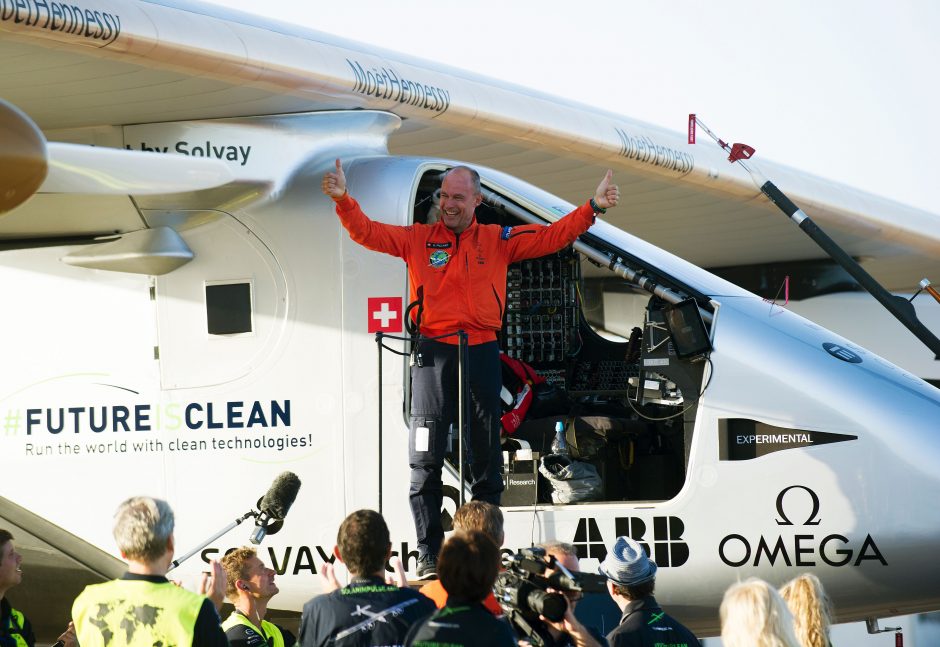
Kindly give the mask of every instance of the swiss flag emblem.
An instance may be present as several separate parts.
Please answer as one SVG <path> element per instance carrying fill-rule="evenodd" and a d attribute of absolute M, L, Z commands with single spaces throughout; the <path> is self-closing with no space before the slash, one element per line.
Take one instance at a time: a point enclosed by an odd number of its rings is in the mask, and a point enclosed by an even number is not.
<path fill-rule="evenodd" d="M 368 299 L 368 332 L 398 333 L 402 332 L 403 299 L 399 297 L 376 297 Z"/>

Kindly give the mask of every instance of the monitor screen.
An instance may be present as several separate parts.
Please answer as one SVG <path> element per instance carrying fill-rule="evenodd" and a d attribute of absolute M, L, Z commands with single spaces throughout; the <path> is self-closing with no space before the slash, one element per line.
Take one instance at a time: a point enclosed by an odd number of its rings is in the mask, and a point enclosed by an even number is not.
<path fill-rule="evenodd" d="M 665 323 L 670 333 L 676 353 L 679 358 L 685 358 L 703 355 L 713 349 L 704 323 L 695 300 L 690 298 L 675 304 L 668 305 L 663 310 Z"/>

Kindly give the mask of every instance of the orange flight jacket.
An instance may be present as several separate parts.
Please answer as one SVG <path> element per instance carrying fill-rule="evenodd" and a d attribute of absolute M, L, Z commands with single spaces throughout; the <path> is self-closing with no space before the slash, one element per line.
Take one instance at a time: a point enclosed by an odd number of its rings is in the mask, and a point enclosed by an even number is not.
<path fill-rule="evenodd" d="M 506 278 L 508 265 L 518 261 L 543 256 L 566 247 L 593 224 L 595 215 L 589 201 L 549 226 L 531 224 L 509 227 L 492 224 L 479 224 L 474 217 L 467 229 L 458 236 L 441 222 L 431 225 L 396 226 L 373 221 L 364 214 L 356 201 L 348 194 L 336 202 L 336 213 L 354 241 L 372 250 L 386 253 L 404 259 L 408 268 L 411 302 L 417 298 L 419 288 L 423 288 L 423 310 L 420 331 L 424 336 L 433 337 L 464 329 L 468 334 L 468 344 L 475 345 L 495 340 L 497 331 L 501 328 L 506 300 Z M 455 336 L 439 340 L 447 343 L 458 344 Z"/>

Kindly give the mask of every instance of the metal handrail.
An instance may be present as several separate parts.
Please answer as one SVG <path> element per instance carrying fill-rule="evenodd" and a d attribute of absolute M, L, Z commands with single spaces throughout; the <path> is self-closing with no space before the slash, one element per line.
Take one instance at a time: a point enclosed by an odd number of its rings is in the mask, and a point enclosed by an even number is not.
<path fill-rule="evenodd" d="M 470 385 L 466 377 L 467 365 L 468 336 L 465 331 L 459 330 L 453 333 L 431 337 L 421 337 L 421 339 L 431 341 L 457 336 L 458 340 L 458 476 L 460 484 L 458 498 L 458 507 L 465 503 L 464 458 L 464 436 L 466 421 L 466 407 L 469 399 L 466 391 Z M 378 513 L 383 514 L 383 414 L 383 349 L 402 356 L 410 354 L 398 351 L 384 345 L 383 339 L 391 339 L 405 342 L 416 341 L 412 336 L 398 336 L 377 332 L 375 336 L 378 354 Z"/>

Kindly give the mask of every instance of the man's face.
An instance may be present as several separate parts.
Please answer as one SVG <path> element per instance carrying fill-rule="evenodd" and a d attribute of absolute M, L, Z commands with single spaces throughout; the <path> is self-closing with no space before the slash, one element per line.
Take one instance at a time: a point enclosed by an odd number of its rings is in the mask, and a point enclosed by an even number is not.
<path fill-rule="evenodd" d="M 21 566 L 22 556 L 15 549 L 13 540 L 6 542 L 0 549 L 0 588 L 6 589 L 19 584 L 22 578 Z"/>
<path fill-rule="evenodd" d="M 475 209 L 482 201 L 482 196 L 474 192 L 472 179 L 469 173 L 461 168 L 447 174 L 442 183 L 440 201 L 440 206 L 442 214 L 441 219 L 444 225 L 456 233 L 462 233 L 471 223 Z"/>
<path fill-rule="evenodd" d="M 264 566 L 263 562 L 256 556 L 252 556 L 245 564 L 245 577 L 241 579 L 248 584 L 250 594 L 254 597 L 265 599 L 269 599 L 278 593 L 279 589 L 275 583 L 275 571 Z"/>
<path fill-rule="evenodd" d="M 557 559 L 555 560 L 572 573 L 576 573 L 580 572 L 579 560 L 576 556 L 560 553 L 549 553 Z M 563 592 L 572 611 L 583 595 L 579 592 L 573 591 Z M 550 574 L 556 571 L 554 569 L 548 569 L 545 574 Z"/>

